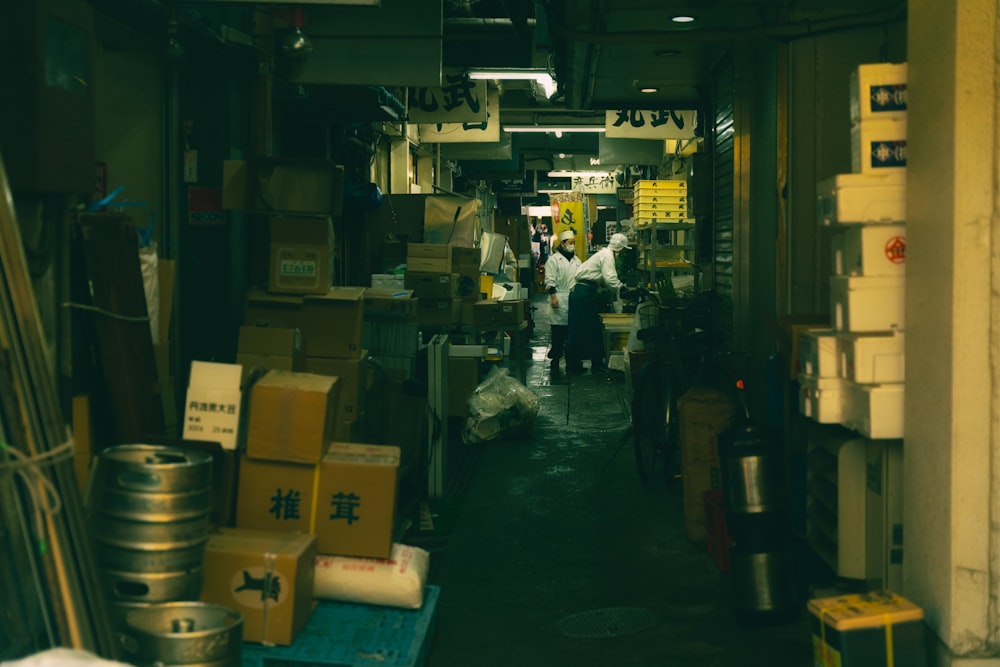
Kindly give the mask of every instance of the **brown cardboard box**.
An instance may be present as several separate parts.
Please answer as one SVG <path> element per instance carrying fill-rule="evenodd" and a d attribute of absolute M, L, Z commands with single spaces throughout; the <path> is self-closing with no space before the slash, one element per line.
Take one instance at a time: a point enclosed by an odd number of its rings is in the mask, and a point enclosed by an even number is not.
<path fill-rule="evenodd" d="M 247 296 L 245 324 L 262 325 L 297 328 L 302 332 L 305 356 L 324 357 L 353 358 L 360 352 L 363 320 L 363 302 L 365 287 L 333 287 L 324 295 L 300 295 L 270 294 L 261 290 L 251 290 Z"/>
<path fill-rule="evenodd" d="M 337 422 L 355 422 L 364 409 L 363 400 L 367 392 L 367 382 L 368 350 L 362 350 L 360 355 L 353 359 L 342 359 L 306 357 L 304 370 L 309 373 L 338 377 L 340 388 L 335 417 Z M 335 439 L 342 440 L 348 439 L 335 434 Z"/>
<path fill-rule="evenodd" d="M 452 270 L 460 266 L 470 266 L 474 267 L 478 273 L 481 264 L 481 250 L 477 248 L 455 246 L 451 246 L 451 266 Z"/>
<path fill-rule="evenodd" d="M 481 359 L 473 357 L 450 357 L 448 361 L 448 415 L 452 417 L 468 417 L 469 413 L 468 400 L 478 385 Z"/>
<path fill-rule="evenodd" d="M 316 536 L 295 532 L 246 530 L 238 528 L 225 528 L 211 534 L 207 546 L 203 565 L 204 579 L 201 600 L 234 609 L 243 616 L 243 641 L 287 646 L 293 643 L 311 614 L 315 572 Z"/>
<path fill-rule="evenodd" d="M 734 414 L 734 405 L 727 395 L 721 391 L 705 388 L 693 387 L 678 399 L 679 427 L 684 494 L 683 503 L 686 530 L 689 540 L 703 540 L 705 536 L 703 495 L 705 491 L 721 488 L 717 435 L 731 425 Z"/>
<path fill-rule="evenodd" d="M 325 216 L 299 217 L 275 216 L 270 219 L 270 253 L 268 290 L 272 292 L 298 294 L 326 294 L 333 284 L 334 266 L 334 231 L 331 217 Z"/>
<path fill-rule="evenodd" d="M 244 455 L 239 460 L 239 483 L 237 489 L 236 517 L 235 526 L 242 528 L 264 530 L 314 532 L 315 490 L 320 465 L 257 460 Z"/>
<path fill-rule="evenodd" d="M 451 299 L 418 299 L 417 321 L 420 325 L 445 326 L 457 324 L 461 321 L 461 310 L 462 300 L 457 298 Z"/>
<path fill-rule="evenodd" d="M 343 207 L 344 167 L 325 160 L 267 158 L 253 161 L 228 160 L 223 163 L 223 208 L 227 210 L 246 210 L 341 215 Z"/>
<path fill-rule="evenodd" d="M 450 273 L 450 261 L 446 258 L 412 257 L 408 257 L 406 263 L 406 270 L 421 273 Z"/>
<path fill-rule="evenodd" d="M 473 308 L 474 324 L 483 326 L 519 325 L 525 318 L 525 301 L 521 300 L 500 301 L 494 300 L 484 300 L 475 302 Z"/>
<path fill-rule="evenodd" d="M 439 299 L 452 298 L 458 296 L 458 274 L 450 273 L 421 273 L 408 270 L 404 275 L 405 287 L 412 290 L 418 298 Z"/>
<path fill-rule="evenodd" d="M 365 290 L 364 301 L 364 319 L 398 318 L 403 320 L 410 319 L 415 321 L 417 309 L 417 300 L 412 290 L 393 290 L 369 288 Z"/>
<path fill-rule="evenodd" d="M 391 551 L 395 515 L 400 455 L 399 447 L 394 446 L 334 442 L 321 463 L 317 502 L 322 511 L 317 513 L 316 530 L 319 552 L 325 554 L 382 558 L 387 558 Z"/>
<path fill-rule="evenodd" d="M 241 326 L 239 333 L 237 356 L 237 363 L 243 367 L 242 386 L 245 390 L 249 373 L 253 368 L 264 369 L 273 369 L 298 372 L 303 371 L 303 343 L 301 333 L 296 329 L 260 326 Z"/>
<path fill-rule="evenodd" d="M 337 408 L 341 387 L 339 379 L 331 376 L 275 370 L 270 370 L 252 386 L 247 425 L 247 455 L 256 459 L 309 463 L 316 463 L 321 460 L 333 435 L 338 413 Z"/>
<path fill-rule="evenodd" d="M 446 244 L 418 243 L 407 243 L 407 258 L 437 258 L 446 260 L 450 259 L 450 246 Z"/>

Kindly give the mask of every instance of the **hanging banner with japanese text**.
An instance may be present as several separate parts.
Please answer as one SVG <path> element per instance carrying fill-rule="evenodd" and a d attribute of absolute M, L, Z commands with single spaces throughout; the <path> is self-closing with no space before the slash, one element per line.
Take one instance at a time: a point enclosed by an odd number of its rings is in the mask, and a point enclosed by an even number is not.
<path fill-rule="evenodd" d="M 605 136 L 613 138 L 658 139 L 686 139 L 693 138 L 697 122 L 697 112 L 693 110 L 680 110 L 661 109 L 657 110 L 607 110 L 606 115 Z"/>
<path fill-rule="evenodd" d="M 464 72 L 457 71 L 453 73 L 445 73 L 442 88 L 411 88 L 409 93 L 408 123 L 462 123 L 487 122 L 487 82 L 483 80 L 470 80 Z"/>
<path fill-rule="evenodd" d="M 611 172 L 604 176 L 588 175 L 581 176 L 571 175 L 572 190 L 576 191 L 580 191 L 586 194 L 617 194 L 617 185 L 615 172 Z"/>
<path fill-rule="evenodd" d="M 579 199 L 574 201 L 553 199 L 550 203 L 553 223 L 552 236 L 557 239 L 563 231 L 572 230 L 577 241 L 575 253 L 583 262 L 587 257 L 586 228 L 584 214 L 584 202 Z"/>
<path fill-rule="evenodd" d="M 493 89 L 488 91 L 486 98 L 487 120 L 480 122 L 418 124 L 420 143 L 482 143 L 487 142 L 496 143 L 500 142 L 500 122 L 499 113 L 500 103 L 498 90 Z"/>

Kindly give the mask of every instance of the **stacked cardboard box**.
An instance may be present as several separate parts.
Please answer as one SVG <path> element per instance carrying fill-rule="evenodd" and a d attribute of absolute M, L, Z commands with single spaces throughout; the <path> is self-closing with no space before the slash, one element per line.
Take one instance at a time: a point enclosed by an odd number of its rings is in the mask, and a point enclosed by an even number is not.
<path fill-rule="evenodd" d="M 439 244 L 409 243 L 407 247 L 407 270 L 404 277 L 405 288 L 413 291 L 420 300 L 418 307 L 418 324 L 433 326 L 457 325 L 462 322 L 462 303 L 478 300 L 480 293 L 480 249 Z"/>

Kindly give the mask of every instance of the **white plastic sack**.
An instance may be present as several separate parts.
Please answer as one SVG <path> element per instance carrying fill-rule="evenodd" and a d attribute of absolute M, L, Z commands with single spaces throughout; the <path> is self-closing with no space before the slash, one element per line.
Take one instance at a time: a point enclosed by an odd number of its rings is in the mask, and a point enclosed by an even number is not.
<path fill-rule="evenodd" d="M 419 548 L 394 543 L 389 559 L 376 559 L 322 555 L 315 556 L 314 598 L 414 609 L 418 609 L 422 606 L 429 565 L 429 552 Z"/>
<path fill-rule="evenodd" d="M 159 275 L 157 249 L 155 243 L 148 246 L 139 248 L 140 265 L 150 326 L 153 346 L 159 344 Z"/>
<path fill-rule="evenodd" d="M 469 401 L 470 416 L 467 420 L 462 436 L 464 442 L 479 442 L 494 439 L 504 433 L 532 425 L 539 409 L 538 398 L 524 385 L 509 375 L 506 369 L 494 366 L 476 389 Z"/>
<path fill-rule="evenodd" d="M 127 663 L 106 660 L 86 651 L 66 648 L 53 648 L 21 659 L 10 661 L 0 661 L 0 665 L 7 667 L 130 667 Z"/>

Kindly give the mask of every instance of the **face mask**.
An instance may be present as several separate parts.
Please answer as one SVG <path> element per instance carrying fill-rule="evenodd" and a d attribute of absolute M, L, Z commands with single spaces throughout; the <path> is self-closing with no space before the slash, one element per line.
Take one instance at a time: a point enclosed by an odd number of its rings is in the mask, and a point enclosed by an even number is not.
<path fill-rule="evenodd" d="M 575 243 L 569 242 L 571 243 L 564 243 L 563 245 L 563 249 L 570 253 L 576 252 L 575 251 Z"/>

